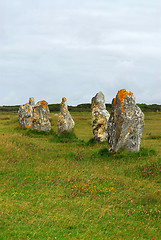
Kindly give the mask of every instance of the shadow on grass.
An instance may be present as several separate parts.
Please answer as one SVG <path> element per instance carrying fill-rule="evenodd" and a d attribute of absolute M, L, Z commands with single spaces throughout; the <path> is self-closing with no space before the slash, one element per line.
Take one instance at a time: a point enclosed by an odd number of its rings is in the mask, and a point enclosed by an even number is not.
<path fill-rule="evenodd" d="M 96 144 L 97 144 L 97 143 L 94 138 L 92 138 L 87 142 L 86 143 L 87 146 L 92 146 Z"/>
<path fill-rule="evenodd" d="M 44 137 L 48 136 L 52 136 L 54 133 L 54 131 L 52 130 L 48 131 L 50 132 L 39 131 L 35 129 L 35 130 L 28 129 L 26 128 L 22 128 L 16 127 L 15 130 L 20 133 L 27 136 L 34 138 Z"/>
<path fill-rule="evenodd" d="M 161 139 L 161 135 L 152 135 L 145 138 L 147 140 L 153 139 L 151 140 L 157 140 Z"/>
<path fill-rule="evenodd" d="M 108 149 L 104 147 L 105 148 L 100 149 L 98 153 L 98 155 L 102 156 L 103 157 L 115 157 L 115 159 L 121 159 L 123 158 L 124 160 L 137 159 L 140 157 L 147 157 L 155 155 L 156 157 L 157 153 L 154 149 L 149 149 L 141 147 L 140 150 L 141 151 L 135 152 L 128 152 L 124 149 L 119 149 L 121 150 L 116 153 L 108 152 Z"/>
<path fill-rule="evenodd" d="M 74 132 L 67 132 L 60 135 L 59 135 L 54 131 L 52 129 L 48 132 L 41 131 L 28 129 L 24 128 L 22 128 L 16 127 L 16 131 L 22 134 L 30 137 L 35 138 L 49 137 L 49 141 L 51 142 L 60 143 L 77 143 L 84 144 L 84 141 L 79 139 L 78 138 L 75 134 Z"/>
<path fill-rule="evenodd" d="M 52 139 L 51 137 L 50 142 L 63 143 L 71 143 L 84 144 L 84 141 L 79 139 L 74 132 L 66 132 L 64 133 L 60 134 L 62 135 L 57 135 L 56 133 L 52 134 Z"/>
<path fill-rule="evenodd" d="M 1 117 L 0 120 L 5 120 L 3 121 L 10 120 L 10 117 Z"/>
<path fill-rule="evenodd" d="M 106 141 L 102 142 L 98 142 L 93 138 L 91 138 L 87 143 L 86 141 L 86 146 L 93 146 L 98 144 L 101 145 L 99 144 L 103 145 L 107 145 L 109 143 Z"/>

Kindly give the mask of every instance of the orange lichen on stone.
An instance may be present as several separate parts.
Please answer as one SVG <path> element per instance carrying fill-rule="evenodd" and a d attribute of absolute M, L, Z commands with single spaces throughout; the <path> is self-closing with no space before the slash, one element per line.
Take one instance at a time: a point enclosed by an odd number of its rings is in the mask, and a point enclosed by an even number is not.
<path fill-rule="evenodd" d="M 41 100 L 43 101 L 38 101 L 37 105 L 38 104 L 39 104 L 44 108 L 42 109 L 46 109 L 48 106 L 45 100 Z"/>
<path fill-rule="evenodd" d="M 30 111 L 30 106 L 27 102 L 24 106 L 27 108 L 28 114 Z"/>
<path fill-rule="evenodd" d="M 130 97 L 132 93 L 130 92 L 128 92 L 124 89 L 120 89 L 122 90 L 119 90 L 117 94 L 117 99 L 118 97 L 121 102 L 122 110 L 124 111 L 123 107 L 123 103 L 124 99 L 126 96 Z"/>
<path fill-rule="evenodd" d="M 129 133 L 132 125 L 130 123 L 128 130 Z"/>
<path fill-rule="evenodd" d="M 116 98 L 113 98 L 113 101 L 112 103 L 115 107 L 116 102 Z"/>
<path fill-rule="evenodd" d="M 67 100 L 64 96 L 62 99 L 62 103 L 67 101 Z"/>
<path fill-rule="evenodd" d="M 130 92 L 128 92 L 124 89 L 122 89 L 118 91 L 117 96 L 121 101 L 122 103 L 123 101 L 126 96 L 130 97 L 132 93 Z"/>
<path fill-rule="evenodd" d="M 33 99 L 31 98 L 29 98 L 29 102 L 33 102 Z"/>

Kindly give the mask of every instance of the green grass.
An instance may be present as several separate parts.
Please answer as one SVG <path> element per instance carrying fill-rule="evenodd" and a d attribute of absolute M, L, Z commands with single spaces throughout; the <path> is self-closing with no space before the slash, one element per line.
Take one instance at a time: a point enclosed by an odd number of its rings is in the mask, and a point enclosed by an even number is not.
<path fill-rule="evenodd" d="M 50 117 L 52 121 L 52 132 L 45 133 L 17 128 L 17 114 L 0 114 L 0 239 L 5 240 L 16 239 L 92 239 L 126 239 L 130 240 L 135 239 L 161 239 L 161 220 L 160 216 L 161 212 L 161 143 L 160 138 L 151 139 L 147 136 L 160 136 L 161 132 L 160 126 L 161 120 L 161 115 L 158 113 L 147 113 L 145 116 L 145 124 L 140 152 L 132 153 L 128 153 L 122 149 L 117 153 L 110 153 L 107 151 L 108 143 L 97 143 L 93 140 L 91 124 L 91 115 L 88 113 L 73 113 L 72 115 L 76 124 L 74 132 L 58 136 L 56 130 L 56 126 L 58 117 L 57 114 L 51 114 Z"/>

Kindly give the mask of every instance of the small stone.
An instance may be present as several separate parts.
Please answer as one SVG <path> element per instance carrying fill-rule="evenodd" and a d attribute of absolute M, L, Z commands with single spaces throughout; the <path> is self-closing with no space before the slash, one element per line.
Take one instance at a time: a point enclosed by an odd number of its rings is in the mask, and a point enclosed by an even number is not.
<path fill-rule="evenodd" d="M 30 98 L 29 101 L 30 102 L 23 105 L 20 105 L 18 112 L 18 116 L 19 126 L 23 128 L 31 128 L 32 124 L 33 110 L 33 104 L 31 103 L 34 103 L 34 98 Z"/>
<path fill-rule="evenodd" d="M 68 100 L 64 97 L 63 96 L 62 101 L 60 105 L 60 114 L 59 116 L 57 125 L 58 129 L 58 135 L 59 135 L 66 132 L 71 132 L 73 129 L 75 124 L 74 121 L 71 116 L 68 110 L 67 101 Z"/>
<path fill-rule="evenodd" d="M 38 102 L 37 103 L 33 108 L 33 120 L 31 128 L 32 130 L 37 129 L 39 131 L 43 131 L 47 132 L 51 130 L 51 126 L 48 116 L 50 112 L 48 107 L 48 103 L 44 100 Z"/>
<path fill-rule="evenodd" d="M 92 107 L 91 105 L 92 111 L 92 126 L 93 130 L 94 138 L 97 142 L 100 142 L 107 141 L 108 137 L 108 122 L 110 115 L 108 111 L 106 109 L 105 100 L 104 96 L 102 92 L 98 92 L 92 99 Z"/>
<path fill-rule="evenodd" d="M 112 104 L 112 111 L 109 120 L 109 128 L 108 132 L 109 134 L 108 138 L 109 146 L 109 151 L 113 152 L 117 152 L 120 148 L 126 147 L 125 148 L 128 152 L 132 152 L 139 151 L 141 142 L 142 133 L 144 125 L 144 115 L 140 108 L 135 104 L 135 98 L 132 92 L 128 92 L 124 89 L 121 90 L 117 92 L 116 98 L 113 99 Z"/>

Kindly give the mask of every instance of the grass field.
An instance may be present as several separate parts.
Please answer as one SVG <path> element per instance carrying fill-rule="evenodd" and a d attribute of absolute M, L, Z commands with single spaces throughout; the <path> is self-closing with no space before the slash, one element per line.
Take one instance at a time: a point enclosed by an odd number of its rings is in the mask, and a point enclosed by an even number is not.
<path fill-rule="evenodd" d="M 161 123 L 161 113 L 147 113 L 145 116 L 145 124 L 140 153 L 127 153 L 123 150 L 116 154 L 107 152 L 107 143 L 100 144 L 92 142 L 91 113 L 73 113 L 72 115 L 76 124 L 74 134 L 58 137 L 56 127 L 58 115 L 53 113 L 49 114 L 52 125 L 52 129 L 51 133 L 39 133 L 35 131 L 18 129 L 17 114 L 0 114 L 0 240 L 44 239 L 47 240 L 84 239 L 88 240 L 101 239 L 120 239 L 125 240 L 138 239 L 161 240 Z"/>

